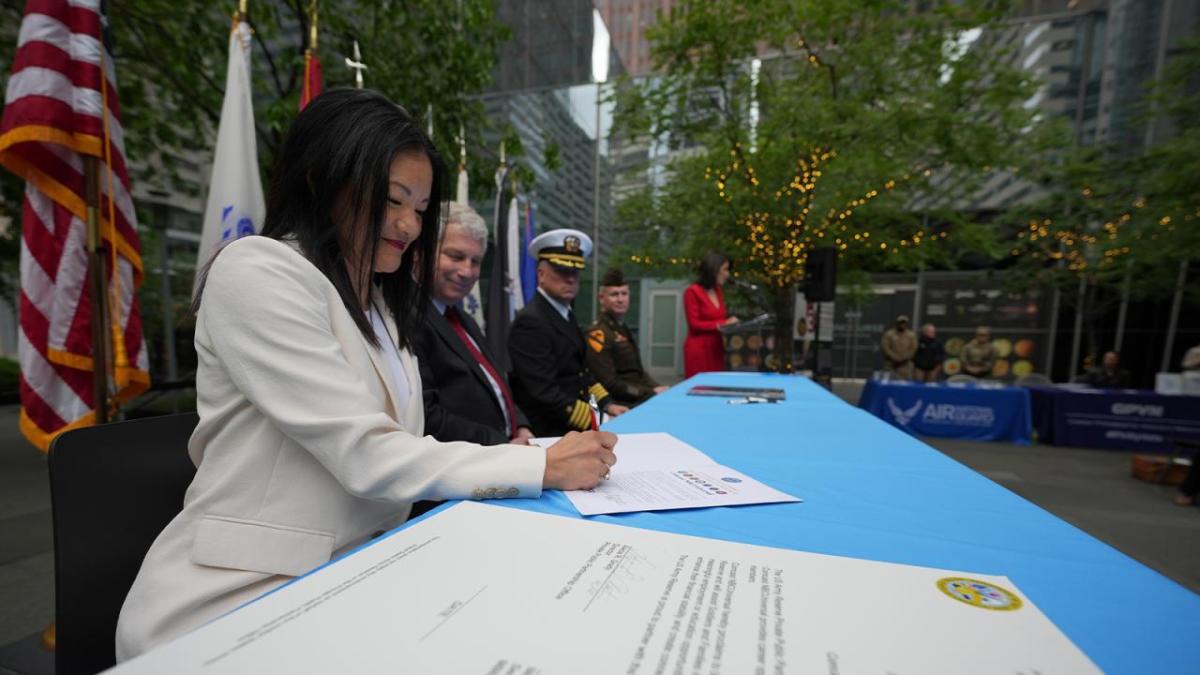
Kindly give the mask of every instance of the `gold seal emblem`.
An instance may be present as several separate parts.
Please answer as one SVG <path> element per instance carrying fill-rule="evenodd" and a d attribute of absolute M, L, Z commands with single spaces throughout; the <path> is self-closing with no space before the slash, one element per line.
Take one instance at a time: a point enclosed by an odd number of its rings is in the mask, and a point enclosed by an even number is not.
<path fill-rule="evenodd" d="M 563 246 L 566 252 L 576 254 L 580 252 L 581 248 L 581 243 L 578 237 L 572 235 L 565 237 Z"/>
<path fill-rule="evenodd" d="M 945 595 L 969 605 L 983 609 L 1001 611 L 1012 611 L 1020 609 L 1023 605 L 1022 600 L 1011 591 L 995 584 L 965 577 L 948 577 L 937 580 L 937 586 Z"/>

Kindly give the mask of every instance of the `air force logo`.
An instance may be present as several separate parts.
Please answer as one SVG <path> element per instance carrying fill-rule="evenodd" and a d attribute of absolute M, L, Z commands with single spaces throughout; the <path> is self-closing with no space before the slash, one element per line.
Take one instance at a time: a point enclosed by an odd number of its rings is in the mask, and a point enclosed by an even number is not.
<path fill-rule="evenodd" d="M 920 410 L 923 402 L 919 399 L 907 410 L 901 409 L 890 396 L 887 400 L 887 404 L 896 423 L 902 426 L 908 426 L 909 423 Z"/>

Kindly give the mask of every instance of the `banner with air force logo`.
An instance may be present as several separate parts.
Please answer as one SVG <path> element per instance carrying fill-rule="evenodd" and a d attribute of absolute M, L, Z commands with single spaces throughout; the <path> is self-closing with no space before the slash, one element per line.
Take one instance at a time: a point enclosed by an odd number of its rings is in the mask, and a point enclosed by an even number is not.
<path fill-rule="evenodd" d="M 245 22 L 239 21 L 231 32 L 225 92 L 202 230 L 193 291 L 211 258 L 221 245 L 239 237 L 257 233 L 261 229 L 265 215 L 265 204 L 259 171 L 251 89 L 250 62 L 251 30 Z"/>
<path fill-rule="evenodd" d="M 1022 444 L 1030 443 L 1032 426 L 1029 393 L 1024 389 L 1012 387 L 992 389 L 894 383 L 869 381 L 864 389 L 859 406 L 893 425 L 914 435 L 959 438 L 978 440 L 998 440 Z"/>

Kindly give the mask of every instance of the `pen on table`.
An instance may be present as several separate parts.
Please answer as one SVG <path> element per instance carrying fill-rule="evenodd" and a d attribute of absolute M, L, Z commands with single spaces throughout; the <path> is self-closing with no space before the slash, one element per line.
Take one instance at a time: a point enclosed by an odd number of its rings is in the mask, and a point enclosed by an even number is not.
<path fill-rule="evenodd" d="M 746 396 L 748 397 L 729 399 L 726 403 L 736 405 L 743 404 L 748 404 L 769 403 L 768 399 L 762 397 L 752 396 Z"/>

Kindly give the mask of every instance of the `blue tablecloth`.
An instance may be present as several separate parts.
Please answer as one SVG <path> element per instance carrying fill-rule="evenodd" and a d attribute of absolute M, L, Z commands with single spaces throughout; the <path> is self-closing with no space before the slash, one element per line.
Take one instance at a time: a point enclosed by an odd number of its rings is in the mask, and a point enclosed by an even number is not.
<path fill-rule="evenodd" d="M 594 517 L 614 524 L 818 553 L 1007 576 L 1105 672 L 1143 675 L 1194 670 L 1195 656 L 1188 646 L 1200 631 L 1200 597 L 1172 581 L 877 418 L 836 398 L 807 379 L 789 376 L 709 373 L 696 376 L 604 426 L 616 433 L 666 431 L 704 451 L 716 460 L 805 500 L 797 503 L 651 512 Z M 686 397 L 686 389 L 695 384 L 785 388 L 788 400 L 778 404 L 728 405 L 723 398 Z M 550 492 L 537 499 L 498 500 L 496 504 L 576 518 L 580 517 L 561 492 Z"/>
<path fill-rule="evenodd" d="M 1031 389 L 1035 424 L 1040 442 L 1057 445 L 1093 448 L 1109 448 L 1148 452 L 1169 452 L 1173 450 L 1171 440 L 1176 438 L 1200 441 L 1200 396 L 1167 396 L 1148 391 L 1036 387 Z"/>
<path fill-rule="evenodd" d="M 984 387 L 969 385 L 923 384 L 904 382 L 881 382 L 873 380 L 867 382 L 861 395 L 859 406 L 895 426 L 914 435 L 957 438 L 1029 444 L 1032 432 L 1030 396 L 1026 389 L 1018 387 Z"/>

